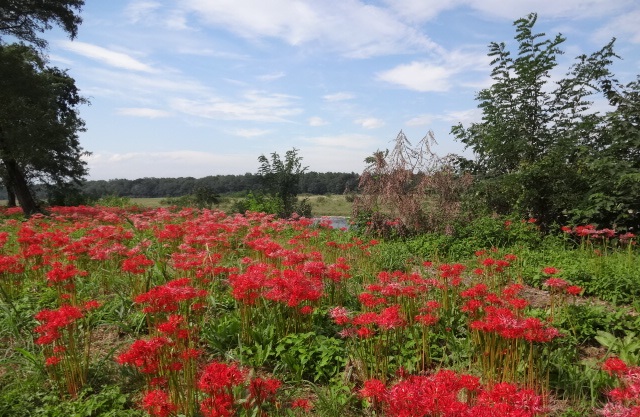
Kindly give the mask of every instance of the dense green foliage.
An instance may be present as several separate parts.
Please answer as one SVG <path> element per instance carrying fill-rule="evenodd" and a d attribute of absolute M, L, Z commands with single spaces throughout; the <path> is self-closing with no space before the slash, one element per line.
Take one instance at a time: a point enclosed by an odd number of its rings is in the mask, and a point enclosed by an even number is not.
<path fill-rule="evenodd" d="M 51 28 L 54 23 L 60 26 L 71 38 L 75 37 L 81 18 L 77 15 L 85 1 L 79 0 L 65 0 L 28 1 L 2 0 L 0 5 L 0 178 L 8 193 L 9 205 L 15 205 L 17 200 L 28 216 L 40 210 L 31 186 L 35 182 L 46 185 L 50 200 L 56 203 L 77 203 L 77 187 L 86 174 L 86 163 L 80 159 L 84 152 L 80 146 L 77 133 L 84 129 L 84 123 L 78 114 L 78 107 L 87 101 L 80 95 L 74 81 L 65 71 L 47 65 L 46 59 L 39 48 L 46 47 L 46 41 L 39 37 L 39 33 Z M 23 43 L 6 44 L 2 38 L 5 34 L 36 46 L 28 46 Z"/>
<path fill-rule="evenodd" d="M 82 22 L 79 12 L 84 4 L 84 0 L 0 0 L 0 36 L 4 34 L 10 35 L 18 39 L 35 45 L 41 48 L 46 47 L 47 42 L 38 35 L 52 28 L 52 24 L 61 27 L 72 39 L 77 35 L 78 27 Z"/>
<path fill-rule="evenodd" d="M 477 179 L 472 198 L 482 197 L 490 211 L 503 214 L 516 213 L 523 217 L 534 217 L 547 227 L 554 223 L 593 223 L 621 228 L 637 227 L 640 223 L 640 129 L 638 115 L 640 111 L 640 85 L 637 81 L 622 86 L 610 71 L 615 55 L 612 41 L 594 54 L 578 56 L 564 78 L 556 82 L 550 80 L 551 72 L 557 65 L 557 56 L 563 53 L 559 46 L 566 40 L 560 35 L 550 39 L 533 31 L 537 16 L 532 14 L 515 22 L 518 49 L 514 56 L 504 43 L 491 43 L 489 55 L 492 59 L 492 86 L 479 92 L 477 96 L 482 113 L 482 121 L 466 128 L 461 125 L 453 127 L 452 134 L 474 152 L 475 160 L 461 162 L 461 168 L 473 173 Z M 594 96 L 604 96 L 612 110 L 601 115 L 593 107 Z"/>
<path fill-rule="evenodd" d="M 0 175 L 5 186 L 13 193 L 27 213 L 34 213 L 37 209 L 29 184 L 37 182 L 67 191 L 70 183 L 79 184 L 86 173 L 86 163 L 80 158 L 84 153 L 80 145 L 77 133 L 84 129 L 84 121 L 79 117 L 78 107 L 86 102 L 80 95 L 73 79 L 57 68 L 47 66 L 44 60 L 33 48 L 21 44 L 5 45 L 0 44 L 0 158 L 2 165 Z"/>

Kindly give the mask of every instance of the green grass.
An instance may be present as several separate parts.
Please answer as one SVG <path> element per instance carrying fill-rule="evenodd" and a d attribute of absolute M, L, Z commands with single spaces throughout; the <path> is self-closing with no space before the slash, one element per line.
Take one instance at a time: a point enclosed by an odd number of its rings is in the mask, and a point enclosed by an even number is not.
<path fill-rule="evenodd" d="M 313 216 L 351 216 L 352 203 L 348 202 L 344 195 L 303 195 L 298 198 L 307 198 L 312 207 Z M 154 208 L 162 206 L 161 202 L 165 198 L 130 198 L 131 204 L 147 207 Z M 233 205 L 239 198 L 235 197 L 223 197 L 221 202 L 216 208 L 226 212 L 230 211 Z"/>

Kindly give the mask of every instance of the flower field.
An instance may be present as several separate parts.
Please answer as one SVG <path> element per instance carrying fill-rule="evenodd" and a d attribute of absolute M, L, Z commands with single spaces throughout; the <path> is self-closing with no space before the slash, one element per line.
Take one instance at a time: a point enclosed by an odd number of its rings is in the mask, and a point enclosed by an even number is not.
<path fill-rule="evenodd" d="M 564 235 L 541 238 L 533 222 L 494 221 L 501 233 L 514 237 L 505 247 L 493 247 L 492 240 L 473 237 L 443 253 L 444 240 L 377 241 L 304 218 L 281 220 L 264 214 L 228 215 L 220 211 L 90 207 L 53 207 L 50 216 L 23 217 L 19 210 L 5 208 L 0 217 L 0 415 L 13 416 L 360 416 L 476 416 L 640 416 L 640 321 L 636 296 L 640 283 L 639 259 L 634 236 L 592 227 L 564 228 Z"/>

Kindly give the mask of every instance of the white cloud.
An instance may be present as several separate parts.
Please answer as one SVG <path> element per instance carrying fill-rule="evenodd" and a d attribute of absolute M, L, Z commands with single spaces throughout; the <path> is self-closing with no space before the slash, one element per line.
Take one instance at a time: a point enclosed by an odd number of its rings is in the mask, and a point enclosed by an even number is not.
<path fill-rule="evenodd" d="M 270 132 L 270 130 L 267 130 L 254 128 L 252 129 L 238 129 L 232 132 L 235 135 L 248 138 L 253 137 L 261 136 L 266 134 Z"/>
<path fill-rule="evenodd" d="M 368 135 L 358 134 L 340 134 L 342 135 L 324 136 L 302 138 L 305 141 L 318 146 L 336 148 L 336 152 L 339 153 L 341 149 L 356 149 L 360 150 L 370 148 L 380 141 L 376 138 Z"/>
<path fill-rule="evenodd" d="M 309 44 L 319 45 L 351 57 L 362 58 L 384 54 L 437 49 L 437 45 L 425 35 L 403 22 L 387 9 L 364 3 L 358 0 L 327 0 L 323 1 L 303 0 L 274 0 L 267 2 L 260 0 L 185 0 L 182 7 L 194 13 L 209 25 L 224 28 L 245 38 L 256 39 L 267 37 L 280 39 L 291 45 L 298 46 Z"/>
<path fill-rule="evenodd" d="M 329 123 L 320 117 L 315 116 L 308 119 L 309 126 L 316 127 L 326 125 Z"/>
<path fill-rule="evenodd" d="M 523 17 L 532 12 L 537 12 L 539 17 L 550 18 L 560 18 L 577 19 L 591 17 L 600 17 L 613 14 L 633 4 L 633 0 L 617 0 L 613 2 L 609 0 L 564 0 L 560 2 L 556 0 L 521 0 L 515 1 L 493 0 L 385 0 L 385 3 L 401 17 L 411 21 L 428 21 L 438 16 L 441 12 L 459 7 L 465 6 L 489 16 L 512 20 Z"/>
<path fill-rule="evenodd" d="M 148 17 L 162 6 L 159 2 L 153 1 L 142 0 L 138 1 L 133 1 L 124 9 L 124 13 L 126 17 L 130 22 L 135 23 L 146 20 Z"/>
<path fill-rule="evenodd" d="M 487 57 L 486 52 L 474 51 L 455 50 L 448 52 L 442 52 L 439 57 L 429 61 L 414 61 L 408 64 L 401 64 L 389 70 L 381 72 L 376 75 L 377 79 L 409 89 L 421 92 L 442 92 L 447 91 L 453 86 L 455 76 L 462 73 L 467 77 L 475 72 L 486 74 L 489 70 L 490 58 Z M 475 86 L 486 81 L 486 76 L 481 81 L 473 82 L 466 81 L 456 83 L 463 86 Z"/>
<path fill-rule="evenodd" d="M 259 80 L 266 81 L 273 81 L 283 77 L 287 74 L 281 71 L 280 72 L 276 72 L 272 73 L 264 74 L 257 77 Z"/>
<path fill-rule="evenodd" d="M 434 65 L 424 62 L 411 62 L 413 63 L 400 65 L 390 70 L 382 72 L 377 74 L 377 79 L 390 83 L 398 85 L 405 88 L 421 92 L 440 92 L 447 91 L 451 85 L 450 78 L 452 75 L 451 71 L 445 67 Z"/>
<path fill-rule="evenodd" d="M 281 122 L 288 121 L 287 118 L 302 113 L 302 109 L 295 105 L 296 97 L 282 94 L 267 94 L 257 91 L 251 91 L 244 94 L 242 101 L 230 101 L 215 97 L 202 100 L 179 98 L 170 99 L 171 107 L 175 110 L 189 115 L 211 119 L 224 120 L 238 120 L 272 122 Z"/>
<path fill-rule="evenodd" d="M 406 124 L 408 126 L 426 126 L 432 124 L 437 118 L 437 116 L 432 114 L 426 114 L 418 116 L 417 116 L 407 121 Z"/>
<path fill-rule="evenodd" d="M 163 110 L 150 108 L 117 108 L 117 114 L 121 115 L 137 117 L 150 118 L 159 118 L 168 117 L 172 114 Z"/>
<path fill-rule="evenodd" d="M 81 55 L 101 62 L 114 67 L 129 70 L 151 73 L 156 72 L 153 68 L 124 53 L 115 51 L 99 46 L 83 42 L 73 41 L 62 41 L 58 44 L 63 48 Z"/>
<path fill-rule="evenodd" d="M 385 0 L 385 3 L 400 16 L 405 19 L 412 21 L 423 21 L 430 20 L 439 14 L 444 11 L 465 3 L 465 0 Z"/>
<path fill-rule="evenodd" d="M 353 122 L 360 125 L 364 128 L 367 129 L 372 129 L 379 128 L 385 125 L 384 121 L 380 119 L 374 118 L 365 118 L 361 119 L 358 119 Z"/>
<path fill-rule="evenodd" d="M 592 17 L 596 17 L 600 18 L 616 13 L 630 5 L 634 4 L 634 0 L 617 0 L 613 2 L 609 0 L 564 0 L 560 2 L 556 0 L 524 0 L 514 1 L 492 0 L 464 0 L 470 7 L 487 15 L 499 17 L 512 20 L 525 16 L 534 11 L 538 13 L 539 18 L 555 18 L 578 19 Z"/>
<path fill-rule="evenodd" d="M 640 43 L 640 25 L 637 23 L 640 22 L 640 6 L 638 9 L 622 15 L 612 20 L 594 33 L 595 40 L 599 42 L 607 42 L 617 35 L 623 34 L 625 35 L 625 39 L 634 43 Z"/>
<path fill-rule="evenodd" d="M 325 95 L 324 94 L 323 98 L 325 101 L 332 102 L 349 100 L 355 98 L 355 95 L 351 93 L 347 92 L 339 92 L 331 94 Z"/>
<path fill-rule="evenodd" d="M 131 152 L 127 153 L 95 152 L 85 158 L 88 164 L 89 172 L 89 178 L 93 180 L 119 178 L 133 179 L 147 177 L 179 177 L 192 176 L 198 178 L 210 175 L 239 174 L 255 171 L 255 155 L 230 153 L 217 153 L 186 150 L 179 150 L 166 152 Z M 158 167 L 163 167 L 159 175 Z"/>
<path fill-rule="evenodd" d="M 481 109 L 476 108 L 456 111 L 448 111 L 438 114 L 429 113 L 417 116 L 404 123 L 408 126 L 427 126 L 439 122 L 445 122 L 454 124 L 461 123 L 466 126 L 472 123 L 481 121 L 482 115 Z"/>

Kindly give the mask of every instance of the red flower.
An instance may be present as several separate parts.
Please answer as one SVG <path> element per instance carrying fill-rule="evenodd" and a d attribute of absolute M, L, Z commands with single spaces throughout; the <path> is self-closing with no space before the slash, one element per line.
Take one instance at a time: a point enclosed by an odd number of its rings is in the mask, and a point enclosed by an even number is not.
<path fill-rule="evenodd" d="M 146 393 L 142 401 L 142 408 L 152 416 L 157 417 L 167 417 L 173 414 L 178 408 L 172 403 L 170 401 L 167 393 L 161 390 L 154 390 Z"/>
<path fill-rule="evenodd" d="M 61 358 L 58 356 L 50 356 L 52 357 L 47 357 L 45 363 L 46 366 L 54 366 L 61 362 Z"/>
<path fill-rule="evenodd" d="M 573 286 L 569 286 L 566 288 L 566 292 L 571 295 L 577 296 L 581 294 L 583 290 L 583 288 L 578 286 L 572 285 Z"/>
<path fill-rule="evenodd" d="M 614 375 L 614 374 L 619 376 L 623 374 L 628 368 L 625 362 L 620 359 L 616 357 L 610 357 L 603 363 L 602 368 L 604 370 L 610 375 Z"/>
<path fill-rule="evenodd" d="M 228 393 L 219 393 L 214 397 L 210 397 L 203 400 L 200 404 L 200 409 L 204 417 L 230 417 L 235 414 L 233 406 L 234 399 L 232 395 Z"/>
<path fill-rule="evenodd" d="M 554 278 L 553 277 L 544 281 L 543 285 L 554 288 L 564 288 L 568 286 L 568 282 L 560 278 Z"/>
<path fill-rule="evenodd" d="M 279 379 L 265 379 L 258 377 L 251 380 L 249 386 L 249 390 L 251 398 L 253 398 L 259 403 L 273 400 L 277 391 L 280 387 L 282 383 Z"/>
<path fill-rule="evenodd" d="M 558 273 L 559 271 L 557 268 L 553 267 L 546 267 L 543 269 L 543 273 L 546 275 L 554 275 Z"/>
<path fill-rule="evenodd" d="M 235 386 L 242 384 L 246 378 L 246 373 L 235 365 L 229 365 L 217 362 L 212 362 L 204 370 L 198 382 L 198 388 L 202 391 L 210 395 L 216 395 Z"/>
<path fill-rule="evenodd" d="M 308 399 L 298 398 L 300 399 L 295 399 L 291 404 L 291 408 L 294 409 L 302 409 L 303 411 L 308 413 L 313 407 L 313 406 Z"/>
<path fill-rule="evenodd" d="M 371 379 L 364 382 L 364 386 L 359 392 L 362 397 L 374 399 L 380 401 L 385 401 L 387 394 L 387 390 L 385 384 L 381 381 L 377 379 Z"/>

